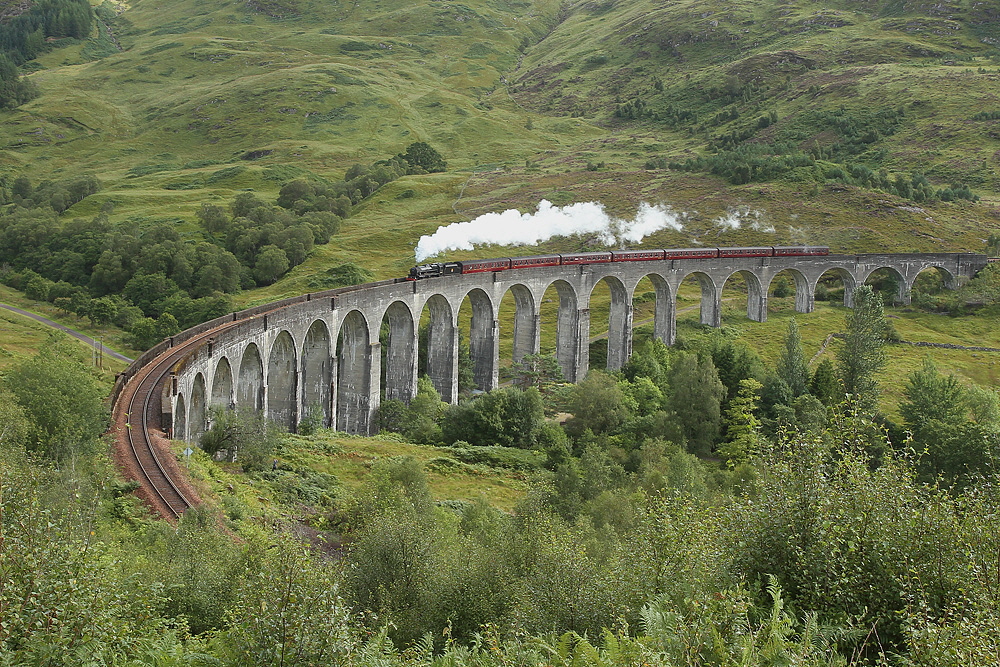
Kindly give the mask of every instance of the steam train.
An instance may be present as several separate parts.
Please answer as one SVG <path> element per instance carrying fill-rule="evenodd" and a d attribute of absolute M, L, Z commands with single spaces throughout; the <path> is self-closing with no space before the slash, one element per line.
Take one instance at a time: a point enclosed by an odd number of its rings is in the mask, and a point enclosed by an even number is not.
<path fill-rule="evenodd" d="M 524 268 L 593 264 L 619 262 L 695 259 L 762 257 L 824 256 L 829 254 L 829 248 L 821 246 L 779 246 L 773 247 L 762 247 L 700 248 L 610 251 L 539 255 L 534 256 L 433 263 L 415 266 L 410 269 L 407 280 L 416 280 L 446 275 L 501 271 Z"/>

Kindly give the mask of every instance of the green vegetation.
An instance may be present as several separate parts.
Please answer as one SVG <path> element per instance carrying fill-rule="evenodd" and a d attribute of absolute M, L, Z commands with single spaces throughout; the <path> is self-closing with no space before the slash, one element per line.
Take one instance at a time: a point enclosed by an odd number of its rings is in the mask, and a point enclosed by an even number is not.
<path fill-rule="evenodd" d="M 100 440 L 102 381 L 67 346 L 6 322 L 0 357 L 0 536 L 0 651 L 11 664 L 379 664 L 988 665 L 997 654 L 995 468 L 998 421 L 993 386 L 1000 373 L 984 351 L 921 348 L 892 340 L 853 338 L 834 284 L 821 285 L 818 311 L 794 323 L 787 284 L 770 299 L 770 322 L 745 325 L 743 304 L 725 303 L 721 331 L 700 326 L 682 289 L 676 350 L 640 341 L 626 368 L 567 388 L 544 353 L 510 371 L 515 386 L 475 398 L 465 364 L 460 406 L 445 406 L 426 380 L 411 404 L 384 403 L 379 439 L 323 432 L 278 436 L 246 416 L 218 416 L 204 444 L 220 453 L 237 448 L 236 462 L 213 460 L 201 449 L 188 462 L 208 506 L 188 513 L 175 531 L 149 519 L 106 465 Z M 600 199 L 614 215 L 631 216 L 640 200 L 664 201 L 688 213 L 684 229 L 654 233 L 649 246 L 819 244 L 845 251 L 997 249 L 997 112 L 984 104 L 996 89 L 1000 22 L 991 3 L 717 2 L 405 2 L 317 3 L 283 0 L 214 6 L 183 0 L 173 4 L 97 7 L 96 18 L 80 2 L 4 3 L 0 73 L 0 275 L 50 314 L 108 332 L 115 323 L 141 348 L 182 327 L 246 304 L 406 273 L 418 236 L 489 211 Z M 899 339 L 998 348 L 996 266 L 953 293 L 922 276 L 910 311 L 886 310 Z M 877 361 L 876 346 L 889 357 L 888 371 L 847 377 L 848 358 Z M 724 227 L 718 219 L 741 206 L 769 224 Z M 593 238 L 555 239 L 538 251 L 593 249 Z M 608 297 L 597 294 L 591 303 L 596 334 Z M 506 254 L 507 249 L 481 248 L 454 257 Z M 651 314 L 640 298 L 635 321 Z"/>
<path fill-rule="evenodd" d="M 3 475 L 0 558 L 6 582 L 0 595 L 7 613 L 0 634 L 4 654 L 15 663 L 146 662 L 236 665 L 267 660 L 272 664 L 424 665 L 473 661 L 477 664 L 732 665 L 786 662 L 807 665 L 979 664 L 995 651 L 997 612 L 990 579 L 997 566 L 993 455 L 986 449 L 957 458 L 976 467 L 956 468 L 934 448 L 957 429 L 981 433 L 983 447 L 992 447 L 999 427 L 995 393 L 965 391 L 927 362 L 912 378 L 905 418 L 917 428 L 928 453 L 914 457 L 908 441 L 888 440 L 880 418 L 847 401 L 820 410 L 817 418 L 793 420 L 803 395 L 769 427 L 759 381 L 742 377 L 717 420 L 728 465 L 683 451 L 705 446 L 684 437 L 668 397 L 700 379 L 723 402 L 730 382 L 747 372 L 773 372 L 749 350 L 709 338 L 700 350 L 670 350 L 655 342 L 641 346 L 620 375 L 595 374 L 576 387 L 542 393 L 511 388 L 471 399 L 458 408 L 484 419 L 474 431 L 487 442 L 498 423 L 485 418 L 492 412 L 512 411 L 537 424 L 537 402 L 571 404 L 579 427 L 526 449 L 513 446 L 418 447 L 390 437 L 360 438 L 334 433 L 278 437 L 259 417 L 220 413 L 188 465 L 208 504 L 188 512 L 176 528 L 150 521 L 94 449 L 105 416 L 87 406 L 100 404 L 101 387 L 79 383 L 90 373 L 60 345 L 9 370 L 0 384 L 0 471 Z M 67 411 L 57 423 L 81 426 L 72 432 L 45 430 L 52 416 L 36 407 L 54 402 Z M 450 413 L 427 396 L 408 409 L 446 422 Z M 73 400 L 50 397 L 51 389 L 30 378 L 57 374 Z M 785 361 L 796 356 L 797 327 L 781 341 Z M 211 460 L 207 449 L 238 451 L 237 463 Z M 514 497 L 493 495 L 517 481 Z"/>

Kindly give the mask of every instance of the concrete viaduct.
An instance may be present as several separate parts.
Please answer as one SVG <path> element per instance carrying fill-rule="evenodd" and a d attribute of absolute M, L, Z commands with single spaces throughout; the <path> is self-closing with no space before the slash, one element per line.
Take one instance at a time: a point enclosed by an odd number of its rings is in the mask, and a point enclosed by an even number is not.
<path fill-rule="evenodd" d="M 895 274 L 899 285 L 898 302 L 908 303 L 911 285 L 922 270 L 936 267 L 952 289 L 988 264 L 983 254 L 936 254 L 883 254 L 666 260 L 533 268 L 440 277 L 416 281 L 386 281 L 303 296 L 229 315 L 178 335 L 177 342 L 209 327 L 229 324 L 176 366 L 160 397 L 164 425 L 172 424 L 174 437 L 195 442 L 208 427 L 211 407 L 258 410 L 290 430 L 310 411 L 318 411 L 324 424 L 350 433 L 371 434 L 381 399 L 409 400 L 415 394 L 418 374 L 419 324 L 425 309 L 429 316 L 425 371 L 446 402 L 458 401 L 458 312 L 465 298 L 470 300 L 472 313 L 469 339 L 476 384 L 485 391 L 497 387 L 500 302 L 509 291 L 514 299 L 513 360 L 539 351 L 541 302 L 547 289 L 554 287 L 558 296 L 556 356 L 568 381 L 582 380 L 589 368 L 590 302 L 593 289 L 604 280 L 611 292 L 607 368 L 619 369 L 630 356 L 632 341 L 632 298 L 641 279 L 649 277 L 655 292 L 654 335 L 671 345 L 675 338 L 676 294 L 683 280 L 694 275 L 701 289 L 701 323 L 720 327 L 722 288 L 730 277 L 739 273 L 748 288 L 747 317 L 760 323 L 766 319 L 769 288 L 778 272 L 790 273 L 795 285 L 795 311 L 812 312 L 817 282 L 827 272 L 838 276 L 845 286 L 845 305 L 852 306 L 853 291 L 880 268 Z M 136 362 L 137 369 L 161 352 L 154 348 Z M 176 342 L 173 338 L 157 347 L 165 349 Z"/>

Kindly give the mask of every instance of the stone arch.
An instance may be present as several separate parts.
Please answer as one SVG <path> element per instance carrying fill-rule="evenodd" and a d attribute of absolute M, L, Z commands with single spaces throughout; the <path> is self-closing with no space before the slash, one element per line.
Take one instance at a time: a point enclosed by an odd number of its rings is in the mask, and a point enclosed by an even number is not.
<path fill-rule="evenodd" d="M 834 267 L 825 271 L 817 277 L 815 281 L 811 283 L 810 293 L 815 299 L 815 294 L 820 282 L 824 276 L 831 274 L 837 277 L 842 281 L 844 288 L 843 304 L 847 307 L 853 307 L 853 294 L 857 284 L 854 275 L 849 271 L 842 267 Z"/>
<path fill-rule="evenodd" d="M 910 301 L 910 282 L 904 274 L 898 269 L 892 266 L 878 266 L 869 270 L 859 277 L 860 284 L 865 284 L 877 271 L 886 271 L 895 279 L 897 286 L 896 293 L 893 302 L 900 304 L 908 304 Z"/>
<path fill-rule="evenodd" d="M 489 391 L 497 387 L 498 326 L 492 301 L 487 293 L 478 287 L 469 291 L 462 300 L 468 299 L 472 308 L 469 335 L 469 346 L 475 384 L 479 390 Z"/>
<path fill-rule="evenodd" d="M 259 349 L 255 343 L 251 343 L 244 349 L 240 366 L 237 388 L 237 409 L 260 411 L 263 407 L 263 389 L 264 385 L 263 364 Z"/>
<path fill-rule="evenodd" d="M 384 349 L 385 399 L 409 402 L 416 393 L 417 367 L 417 345 L 416 327 L 413 315 L 408 305 L 400 301 L 394 301 L 387 309 L 383 318 L 383 324 L 387 326 L 387 337 Z"/>
<path fill-rule="evenodd" d="M 676 337 L 676 302 L 674 293 L 668 282 L 660 274 L 652 273 L 640 277 L 632 289 L 632 300 L 634 306 L 635 294 L 642 279 L 649 279 L 653 287 L 654 299 L 653 336 L 668 345 L 673 345 Z"/>
<path fill-rule="evenodd" d="M 765 322 L 767 318 L 767 293 L 763 290 L 760 278 L 752 271 L 744 269 L 731 272 L 722 283 L 721 289 L 719 291 L 721 300 L 721 292 L 724 291 L 726 283 L 735 275 L 742 277 L 746 285 L 747 291 L 747 315 L 748 319 L 759 322 Z"/>
<path fill-rule="evenodd" d="M 293 432 L 297 424 L 297 402 L 296 390 L 298 377 L 295 344 L 289 332 L 283 329 L 275 339 L 271 347 L 268 359 L 266 399 L 268 419 Z"/>
<path fill-rule="evenodd" d="M 307 331 L 301 354 L 301 374 L 302 414 L 306 415 L 310 410 L 319 410 L 323 426 L 331 426 L 331 398 L 332 368 L 331 337 L 328 326 L 321 320 L 315 320 Z"/>
<path fill-rule="evenodd" d="M 908 290 L 912 290 L 914 285 L 921 274 L 931 270 L 936 270 L 937 274 L 940 278 L 944 289 L 952 290 L 957 289 L 959 283 L 958 277 L 954 274 L 946 267 L 939 263 L 929 263 L 921 266 L 913 275 L 912 280 L 909 281 L 907 286 Z"/>
<path fill-rule="evenodd" d="M 771 293 L 773 284 L 777 276 L 786 273 L 792 276 L 795 289 L 795 299 L 794 308 L 796 312 L 803 313 L 811 313 L 814 309 L 814 297 L 813 292 L 810 288 L 808 279 L 800 270 L 793 268 L 784 268 L 770 276 L 764 289 L 764 293 L 767 295 Z"/>
<path fill-rule="evenodd" d="M 176 398 L 173 419 L 173 439 L 187 441 L 187 432 L 186 423 L 187 425 L 185 400 L 183 394 L 179 393 Z"/>
<path fill-rule="evenodd" d="M 445 297 L 436 293 L 427 300 L 424 307 L 429 312 L 429 322 L 427 330 L 426 355 L 426 373 L 441 396 L 442 400 L 449 403 L 456 403 L 458 399 L 457 372 L 458 339 L 454 313 L 451 305 Z"/>
<path fill-rule="evenodd" d="M 337 430 L 363 435 L 368 432 L 370 422 L 371 402 L 371 350 L 368 323 L 360 311 L 352 310 L 342 321 L 338 339 L 338 349 Z"/>
<path fill-rule="evenodd" d="M 611 295 L 608 318 L 607 360 L 606 365 L 608 371 L 616 371 L 623 366 L 631 354 L 632 340 L 632 305 L 629 291 L 617 276 L 609 275 L 596 282 L 591 291 L 591 298 L 594 291 L 602 282 L 608 286 Z M 589 344 L 589 328 L 586 344 Z"/>
<path fill-rule="evenodd" d="M 721 309 L 720 305 L 721 291 L 716 285 L 712 277 L 702 271 L 690 271 L 682 277 L 681 282 L 692 276 L 698 281 L 701 290 L 700 311 L 700 324 L 716 327 L 721 326 Z"/>
<path fill-rule="evenodd" d="M 219 360 L 216 366 L 213 377 L 210 406 L 225 409 L 231 409 L 233 406 L 233 379 L 231 366 L 227 357 L 223 356 Z"/>
<path fill-rule="evenodd" d="M 559 299 L 556 330 L 555 356 L 567 381 L 574 382 L 582 379 L 586 374 L 589 357 L 588 352 L 588 341 L 581 341 L 581 316 L 576 291 L 570 283 L 564 280 L 558 279 L 546 286 L 546 291 L 550 286 L 556 289 Z"/>
<path fill-rule="evenodd" d="M 206 430 L 207 420 L 207 407 L 206 384 L 205 379 L 202 373 L 198 373 L 195 377 L 193 382 L 190 399 L 188 425 L 189 439 L 192 442 L 197 443 Z"/>
<path fill-rule="evenodd" d="M 512 354 L 512 363 L 517 364 L 526 356 L 539 353 L 539 316 L 534 297 L 530 289 L 522 284 L 518 283 L 510 286 L 501 299 L 501 303 L 508 292 L 514 297 L 513 335 Z"/>

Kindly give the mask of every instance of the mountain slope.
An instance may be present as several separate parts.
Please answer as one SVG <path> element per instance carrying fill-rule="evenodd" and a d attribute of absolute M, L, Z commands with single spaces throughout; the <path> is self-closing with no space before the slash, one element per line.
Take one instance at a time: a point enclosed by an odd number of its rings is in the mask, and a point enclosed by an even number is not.
<path fill-rule="evenodd" d="M 92 216 L 110 200 L 112 221 L 141 225 L 173 219 L 187 235 L 200 235 L 192 214 L 203 203 L 227 204 L 239 190 L 252 189 L 269 199 L 290 179 L 306 176 L 340 179 L 349 166 L 392 156 L 413 141 L 428 141 L 449 160 L 445 174 L 403 177 L 362 204 L 336 237 L 277 285 L 247 299 L 255 300 L 306 289 L 310 274 L 332 262 L 365 259 L 378 275 L 396 275 L 411 262 L 415 241 L 438 226 L 509 207 L 533 208 L 542 197 L 559 204 L 599 199 L 615 214 L 630 215 L 642 200 L 670 204 L 690 214 L 684 232 L 662 231 L 650 244 L 824 242 L 840 250 L 978 248 L 998 222 L 995 205 L 999 138 L 1000 8 L 985 2 L 858 2 L 653 0 L 504 2 L 500 0 L 315 2 L 284 0 L 208 4 L 195 0 L 143 0 L 97 8 L 99 23 L 91 40 L 64 40 L 27 67 L 43 95 L 5 116 L 0 131 L 0 169 L 8 188 L 18 173 L 37 180 L 95 173 L 105 188 L 69 209 L 63 217 Z M 755 229 L 722 227 L 717 220 L 739 206 L 766 221 Z M 555 241 L 552 247 L 576 247 L 592 240 Z"/>

